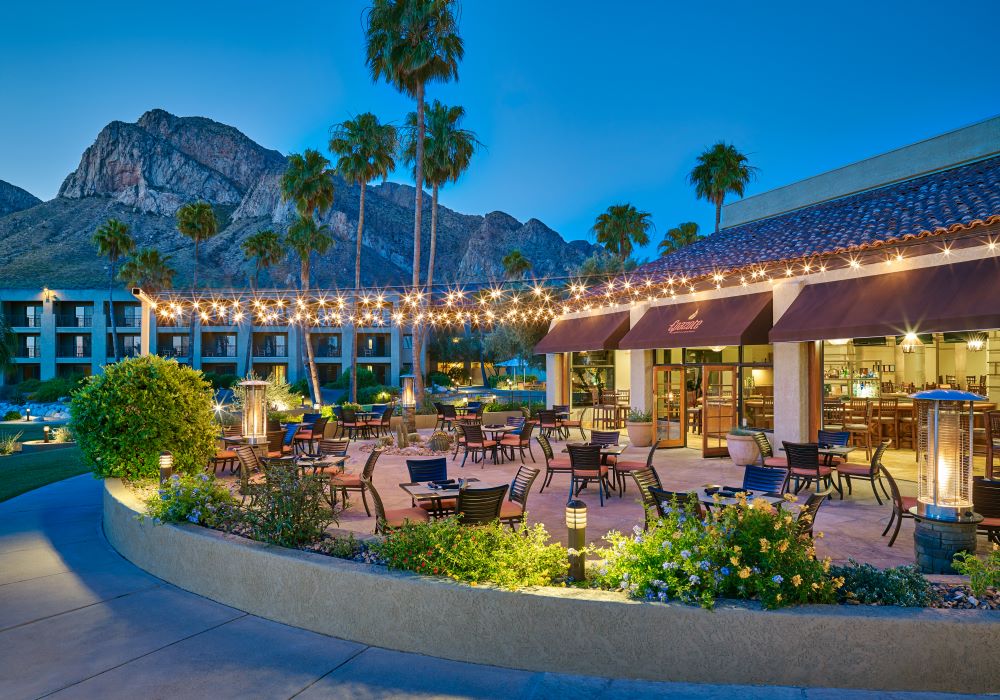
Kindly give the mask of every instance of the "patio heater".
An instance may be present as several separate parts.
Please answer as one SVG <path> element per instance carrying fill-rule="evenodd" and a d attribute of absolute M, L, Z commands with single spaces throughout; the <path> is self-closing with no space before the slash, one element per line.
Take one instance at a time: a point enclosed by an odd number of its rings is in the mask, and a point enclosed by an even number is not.
<path fill-rule="evenodd" d="M 584 501 L 576 499 L 572 499 L 567 502 L 565 514 L 568 537 L 569 576 L 575 581 L 585 581 L 585 558 L 584 551 L 586 544 L 587 507 Z"/>
<path fill-rule="evenodd" d="M 400 375 L 402 394 L 401 398 L 402 414 L 402 420 L 405 432 L 412 433 L 416 431 L 416 423 L 415 419 L 416 403 L 414 388 L 414 375 L 410 374 Z"/>
<path fill-rule="evenodd" d="M 268 382 L 259 380 L 247 380 L 238 384 L 245 389 L 245 398 L 242 415 L 242 435 L 247 444 L 254 445 L 266 443 L 266 404 L 265 399 Z"/>
<path fill-rule="evenodd" d="M 161 485 L 166 484 L 170 479 L 173 473 L 173 456 L 171 452 L 167 451 L 162 451 L 159 457 L 159 481 Z"/>
<path fill-rule="evenodd" d="M 916 411 L 918 482 L 917 505 L 911 510 L 916 522 L 914 535 L 916 562 L 919 568 L 926 573 L 955 573 L 950 564 L 956 552 L 976 550 L 976 527 L 983 517 L 974 513 L 972 500 L 973 402 L 985 400 L 982 396 L 964 391 L 937 389 L 913 393 Z"/>

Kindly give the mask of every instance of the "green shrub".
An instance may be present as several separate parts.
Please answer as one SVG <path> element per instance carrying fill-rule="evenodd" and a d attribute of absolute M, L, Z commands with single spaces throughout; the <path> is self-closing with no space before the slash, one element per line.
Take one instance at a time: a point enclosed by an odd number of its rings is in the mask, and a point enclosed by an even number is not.
<path fill-rule="evenodd" d="M 18 443 L 24 432 L 18 432 L 13 434 L 0 434 L 0 456 L 4 456 L 13 454 L 16 451 Z"/>
<path fill-rule="evenodd" d="M 61 426 L 52 431 L 51 439 L 54 443 L 61 443 L 72 442 L 74 439 L 71 429 L 67 426 Z"/>
<path fill-rule="evenodd" d="M 361 404 L 357 403 L 350 402 L 345 398 L 341 404 L 342 408 L 357 411 L 363 410 Z"/>
<path fill-rule="evenodd" d="M 98 476 L 131 479 L 157 477 L 159 454 L 165 450 L 173 453 L 175 470 L 182 473 L 197 473 L 203 469 L 214 452 L 218 430 L 213 420 L 213 402 L 211 388 L 198 371 L 154 355 L 126 359 L 106 366 L 104 374 L 92 376 L 73 396 L 70 405 L 71 420 L 69 426 L 76 438 L 85 460 Z"/>
<path fill-rule="evenodd" d="M 488 375 L 487 378 L 487 384 L 489 388 L 496 388 L 500 382 L 500 377 L 497 375 Z"/>
<path fill-rule="evenodd" d="M 265 389 L 265 403 L 269 410 L 286 411 L 301 404 L 301 396 L 294 393 L 288 383 L 280 380 L 273 373 L 266 378 L 268 385 Z M 246 390 L 238 384 L 232 388 L 233 396 L 233 407 L 236 412 L 241 411 L 245 400 Z M 247 375 L 246 380 L 261 381 L 260 377 L 252 371 Z"/>
<path fill-rule="evenodd" d="M 231 388 L 240 381 L 240 376 L 233 374 L 223 374 L 211 372 L 204 372 L 204 376 L 210 383 L 213 389 L 229 389 Z"/>
<path fill-rule="evenodd" d="M 311 396 L 309 381 L 305 378 L 300 378 L 290 385 L 290 391 L 294 394 L 307 398 Z"/>
<path fill-rule="evenodd" d="M 377 382 L 372 371 L 362 367 L 358 367 L 357 372 L 357 385 L 359 390 L 365 387 L 377 385 Z M 343 389 L 349 389 L 351 377 L 350 367 L 348 366 L 336 380 L 327 384 L 328 388 Z"/>
<path fill-rule="evenodd" d="M 358 392 L 358 401 L 363 404 L 380 403 L 386 403 L 399 396 L 401 392 L 400 388 L 387 385 L 375 385 L 370 387 L 360 388 Z"/>
<path fill-rule="evenodd" d="M 147 500 L 145 516 L 152 519 L 156 524 L 186 522 L 214 527 L 230 520 L 237 503 L 227 488 L 216 481 L 214 477 L 205 473 L 195 475 L 173 475 L 168 483 L 162 485 L 157 494 Z"/>
<path fill-rule="evenodd" d="M 963 552 L 956 555 L 952 565 L 955 570 L 970 577 L 970 586 L 977 597 L 985 596 L 987 588 L 1000 589 L 1000 545 L 994 543 L 991 552 L 982 560 L 973 553 Z"/>
<path fill-rule="evenodd" d="M 26 379 L 15 385 L 21 394 L 28 395 L 37 390 L 42 386 L 42 380 L 31 378 L 33 379 Z"/>
<path fill-rule="evenodd" d="M 250 486 L 250 504 L 242 511 L 241 524 L 250 538 L 260 541 L 286 547 L 299 547 L 318 541 L 330 524 L 338 521 L 339 510 L 331 511 L 325 499 L 324 488 L 327 479 L 321 475 L 303 474 L 293 465 L 273 462 L 263 468 L 263 480 Z"/>
<path fill-rule="evenodd" d="M 62 398 L 70 396 L 75 391 L 79 388 L 86 378 L 81 375 L 76 375 L 69 377 L 58 377 L 41 382 L 27 397 L 32 401 L 42 403 L 48 403 L 57 401 Z"/>
<path fill-rule="evenodd" d="M 866 604 L 888 605 L 906 607 L 927 607 L 933 600 L 931 585 L 914 566 L 901 566 L 885 569 L 879 569 L 867 563 L 861 564 L 851 559 L 847 566 L 831 566 L 830 575 L 843 578 L 844 582 L 838 593 L 840 600 L 851 600 Z"/>
<path fill-rule="evenodd" d="M 443 386 L 445 387 L 452 386 L 453 382 L 451 378 L 445 373 L 438 371 L 434 371 L 427 374 L 426 383 L 427 386 L 434 385 Z"/>
<path fill-rule="evenodd" d="M 345 537 L 332 537 L 324 539 L 319 543 L 316 549 L 320 552 L 335 557 L 345 559 L 353 559 L 359 555 L 363 548 L 361 544 L 351 532 Z"/>
<path fill-rule="evenodd" d="M 630 409 L 627 421 L 635 423 L 652 423 L 652 412 L 649 410 L 641 410 L 634 407 Z"/>
<path fill-rule="evenodd" d="M 22 416 L 19 411 L 15 410 L 11 410 L 4 413 L 2 421 L 13 421 L 20 420 Z"/>
<path fill-rule="evenodd" d="M 549 585 L 565 576 L 568 568 L 567 552 L 561 545 L 551 543 L 543 524 L 513 530 L 495 522 L 491 525 L 470 527 L 461 525 L 458 518 L 451 517 L 418 524 L 410 524 L 390 532 L 382 542 L 371 547 L 392 568 L 445 577 L 474 584 L 489 583 L 512 589 L 528 586 Z"/>

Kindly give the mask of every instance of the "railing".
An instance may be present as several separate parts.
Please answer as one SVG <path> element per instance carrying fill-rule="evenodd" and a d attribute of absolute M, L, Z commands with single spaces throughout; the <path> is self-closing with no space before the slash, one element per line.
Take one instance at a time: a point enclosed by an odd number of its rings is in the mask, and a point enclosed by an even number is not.
<path fill-rule="evenodd" d="M 16 357 L 21 358 L 41 358 L 41 347 L 23 347 L 18 350 Z"/>
<path fill-rule="evenodd" d="M 14 327 L 28 327 L 37 328 L 42 326 L 42 314 L 40 313 L 27 313 L 13 316 L 11 322 Z"/>
<path fill-rule="evenodd" d="M 57 358 L 89 358 L 92 354 L 90 346 L 86 346 L 82 348 L 59 348 L 57 354 Z"/>
<path fill-rule="evenodd" d="M 287 357 L 287 350 L 286 346 L 281 345 L 273 347 L 267 346 L 254 346 L 253 355 L 257 357 L 283 358 Z"/>
<path fill-rule="evenodd" d="M 221 347 L 209 348 L 203 348 L 202 353 L 202 357 L 209 357 L 216 358 L 218 357 L 233 358 L 237 357 L 237 349 L 234 345 L 230 347 L 226 346 Z"/>
<path fill-rule="evenodd" d="M 115 325 L 119 328 L 141 328 L 141 317 L 131 317 L 127 316 L 123 317 L 115 316 Z"/>
<path fill-rule="evenodd" d="M 385 344 L 381 344 L 377 343 L 372 347 L 359 347 L 358 353 L 359 357 L 389 357 L 388 346 Z"/>
<path fill-rule="evenodd" d="M 137 346 L 128 346 L 119 348 L 119 357 L 123 358 L 128 357 L 137 357 L 141 355 L 141 348 Z M 112 350 L 108 349 L 108 356 L 109 358 L 114 356 Z"/>
<path fill-rule="evenodd" d="M 173 346 L 158 347 L 157 354 L 163 357 L 173 358 L 174 357 L 187 357 L 189 354 L 189 349 L 186 345 L 179 348 L 171 347 Z"/>
<path fill-rule="evenodd" d="M 92 314 L 79 315 L 73 314 L 64 314 L 56 316 L 56 324 L 60 327 L 67 327 L 86 328 L 93 326 L 93 318 Z"/>
<path fill-rule="evenodd" d="M 325 358 L 330 357 L 341 357 L 341 347 L 338 345 L 328 345 L 324 344 L 316 347 L 315 353 L 316 357 L 321 357 Z"/>

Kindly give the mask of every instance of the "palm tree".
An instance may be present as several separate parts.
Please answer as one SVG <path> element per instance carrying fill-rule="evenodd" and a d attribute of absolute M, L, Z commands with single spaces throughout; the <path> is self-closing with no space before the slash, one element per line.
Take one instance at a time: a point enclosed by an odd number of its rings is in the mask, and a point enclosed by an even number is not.
<path fill-rule="evenodd" d="M 699 225 L 695 222 L 684 222 L 666 232 L 663 239 L 658 245 L 658 250 L 662 256 L 681 249 L 694 243 L 703 237 L 699 234 Z"/>
<path fill-rule="evenodd" d="M 328 170 L 330 162 L 316 150 L 308 149 L 302 155 L 296 154 L 289 156 L 288 167 L 282 177 L 281 188 L 283 201 L 294 201 L 298 216 L 290 227 L 286 241 L 299 255 L 301 266 L 300 284 L 302 292 L 308 292 L 310 285 L 310 257 L 312 252 L 325 253 L 333 243 L 325 226 L 318 225 L 316 217 L 323 215 L 332 206 L 334 199 L 333 183 Z M 309 331 L 308 317 L 303 320 L 303 333 L 301 337 L 304 346 L 310 386 L 314 403 L 320 403 L 321 398 L 317 368 Z"/>
<path fill-rule="evenodd" d="M 425 111 L 426 131 L 424 141 L 424 179 L 432 188 L 432 200 L 429 256 L 426 276 L 428 289 L 432 289 L 436 249 L 437 212 L 439 188 L 448 182 L 455 183 L 468 168 L 473 153 L 480 144 L 474 132 L 461 128 L 460 124 L 465 115 L 465 109 L 460 106 L 449 107 L 435 99 Z M 411 112 L 406 118 L 405 132 L 407 136 L 403 148 L 404 162 L 415 169 L 417 144 L 417 113 Z"/>
<path fill-rule="evenodd" d="M 218 233 L 218 221 L 212 208 L 208 202 L 200 201 L 183 205 L 176 213 L 177 226 L 180 233 L 191 239 L 194 243 L 194 260 L 192 284 L 192 288 L 197 288 L 197 275 L 199 259 L 198 250 L 200 243 L 213 237 Z"/>
<path fill-rule="evenodd" d="M 118 277 L 130 287 L 139 287 L 148 292 L 154 292 L 171 289 L 176 271 L 170 266 L 171 258 L 160 254 L 157 249 L 145 248 L 135 252 L 132 257 L 121 266 Z"/>
<path fill-rule="evenodd" d="M 395 169 L 395 155 L 398 137 L 396 127 L 390 124 L 381 124 L 375 114 L 364 113 L 352 120 L 344 121 L 334 129 L 329 144 L 329 149 L 337 158 L 335 170 L 346 182 L 360 185 L 360 198 L 356 248 L 355 277 L 355 311 L 357 311 L 357 296 L 361 287 L 361 260 L 364 223 L 366 186 L 369 181 L 379 178 L 385 179 L 390 171 Z M 357 324 L 352 325 L 351 402 L 357 402 L 356 372 L 357 356 Z"/>
<path fill-rule="evenodd" d="M 640 211 L 632 205 L 627 203 L 609 206 L 607 210 L 598 216 L 592 229 L 598 243 L 602 244 L 608 252 L 618 257 L 621 262 L 629 258 L 635 245 L 642 246 L 647 245 L 649 241 L 648 232 L 652 228 L 651 213 Z"/>
<path fill-rule="evenodd" d="M 532 268 L 531 261 L 524 257 L 519 249 L 514 249 L 502 258 L 502 263 L 506 276 L 511 279 L 520 278 Z"/>
<path fill-rule="evenodd" d="M 746 185 L 757 176 L 758 168 L 750 165 L 747 157 L 738 151 L 733 145 L 720 141 L 698 156 L 697 164 L 689 175 L 689 181 L 695 188 L 697 197 L 712 202 L 716 207 L 715 230 L 717 234 L 720 229 L 722 207 L 726 196 L 731 193 L 743 198 Z"/>
<path fill-rule="evenodd" d="M 254 260 L 254 273 L 251 281 L 252 289 L 259 289 L 259 275 L 261 271 L 279 262 L 286 254 L 279 235 L 271 230 L 261 230 L 242 241 L 242 247 L 245 260 Z M 253 344 L 253 316 L 252 311 L 246 314 L 248 327 L 247 338 L 247 349 L 244 362 L 244 376 L 249 375 Z"/>
<path fill-rule="evenodd" d="M 458 33 L 455 0 L 374 0 L 366 13 L 366 61 L 374 81 L 384 79 L 400 91 L 416 100 L 416 146 L 414 174 L 415 188 L 413 288 L 419 288 L 420 266 L 425 123 L 424 118 L 425 86 L 433 82 L 448 82 L 458 77 L 458 64 L 464 55 L 464 45 Z M 418 405 L 423 400 L 423 380 L 421 342 L 415 327 L 412 337 L 414 388 Z"/>
<path fill-rule="evenodd" d="M 101 256 L 109 259 L 109 290 L 108 305 L 111 323 L 113 350 L 113 356 L 116 363 L 119 359 L 119 346 L 116 322 L 116 316 L 113 301 L 113 294 L 117 263 L 122 258 L 132 253 L 135 248 L 135 242 L 129 232 L 128 226 L 119 220 L 113 218 L 106 221 L 93 235 L 92 240 Z"/>

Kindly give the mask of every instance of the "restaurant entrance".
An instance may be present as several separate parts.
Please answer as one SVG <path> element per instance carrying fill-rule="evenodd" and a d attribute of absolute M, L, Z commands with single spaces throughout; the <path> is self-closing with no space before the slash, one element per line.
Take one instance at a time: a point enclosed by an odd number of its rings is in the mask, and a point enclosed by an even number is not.
<path fill-rule="evenodd" d="M 704 457 L 726 457 L 728 453 L 726 438 L 731 429 L 737 427 L 738 413 L 738 400 L 739 370 L 737 366 L 723 365 L 707 365 L 702 368 L 704 392 L 704 399 L 702 407 L 702 449 Z"/>
<path fill-rule="evenodd" d="M 658 447 L 684 447 L 686 443 L 687 412 L 685 382 L 687 368 L 681 365 L 655 366 L 653 375 L 654 397 L 653 418 L 655 429 L 655 439 Z"/>

